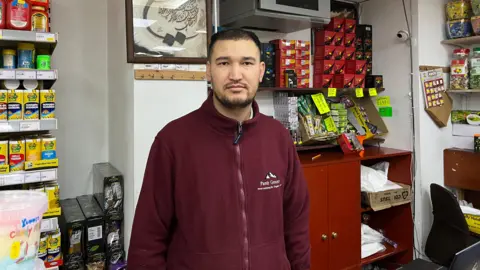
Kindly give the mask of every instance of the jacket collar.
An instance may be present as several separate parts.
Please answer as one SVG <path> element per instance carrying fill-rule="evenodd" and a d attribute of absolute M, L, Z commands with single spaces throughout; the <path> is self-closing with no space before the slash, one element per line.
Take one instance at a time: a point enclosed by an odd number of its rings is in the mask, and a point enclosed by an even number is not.
<path fill-rule="evenodd" d="M 218 112 L 214 105 L 213 97 L 213 93 L 211 90 L 208 97 L 204 102 L 200 108 L 200 111 L 204 113 L 207 117 L 208 123 L 216 130 L 224 134 L 232 136 L 237 132 L 239 124 L 237 120 L 229 118 L 225 116 Z M 242 122 L 242 126 L 243 130 L 255 125 L 259 118 L 260 114 L 258 105 L 255 99 L 252 103 L 252 110 L 253 116 L 248 120 Z"/>

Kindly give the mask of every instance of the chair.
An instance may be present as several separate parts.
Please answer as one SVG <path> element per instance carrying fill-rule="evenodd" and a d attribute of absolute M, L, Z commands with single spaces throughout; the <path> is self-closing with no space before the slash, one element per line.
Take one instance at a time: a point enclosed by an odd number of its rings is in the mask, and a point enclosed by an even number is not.
<path fill-rule="evenodd" d="M 430 189 L 433 211 L 434 221 L 426 243 L 425 252 L 431 261 L 442 266 L 449 267 L 456 253 L 480 240 L 471 235 L 466 221 L 456 198 L 449 190 L 437 184 L 431 184 Z"/>

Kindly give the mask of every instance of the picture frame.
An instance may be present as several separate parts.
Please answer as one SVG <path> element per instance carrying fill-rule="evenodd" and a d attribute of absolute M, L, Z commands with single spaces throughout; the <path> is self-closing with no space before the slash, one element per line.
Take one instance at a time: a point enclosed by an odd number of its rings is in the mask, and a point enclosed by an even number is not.
<path fill-rule="evenodd" d="M 132 63 L 157 64 L 205 64 L 207 61 L 207 53 L 213 28 L 212 23 L 212 0 L 125 0 L 126 14 L 126 28 L 127 62 Z"/>

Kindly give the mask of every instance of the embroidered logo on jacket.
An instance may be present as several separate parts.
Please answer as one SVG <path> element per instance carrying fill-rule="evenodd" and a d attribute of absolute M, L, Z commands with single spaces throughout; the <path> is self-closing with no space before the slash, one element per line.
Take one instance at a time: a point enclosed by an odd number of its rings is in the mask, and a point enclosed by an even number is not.
<path fill-rule="evenodd" d="M 264 180 L 260 181 L 260 185 L 258 189 L 259 190 L 267 190 L 271 189 L 280 188 L 282 185 L 280 180 L 278 178 L 277 180 L 277 176 L 271 172 L 268 172 L 265 177 Z"/>

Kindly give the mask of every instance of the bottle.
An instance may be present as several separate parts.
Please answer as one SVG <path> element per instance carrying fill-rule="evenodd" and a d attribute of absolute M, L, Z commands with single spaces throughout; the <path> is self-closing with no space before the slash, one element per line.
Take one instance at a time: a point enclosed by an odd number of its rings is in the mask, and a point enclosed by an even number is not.
<path fill-rule="evenodd" d="M 7 6 L 6 24 L 6 28 L 14 30 L 24 30 L 29 31 L 31 28 L 31 4 L 30 0 L 7 0 L 8 5 Z"/>
<path fill-rule="evenodd" d="M 41 6 L 34 5 L 32 6 L 31 25 L 31 31 L 42 32 L 49 32 L 48 15 L 48 14 L 45 7 Z"/>

